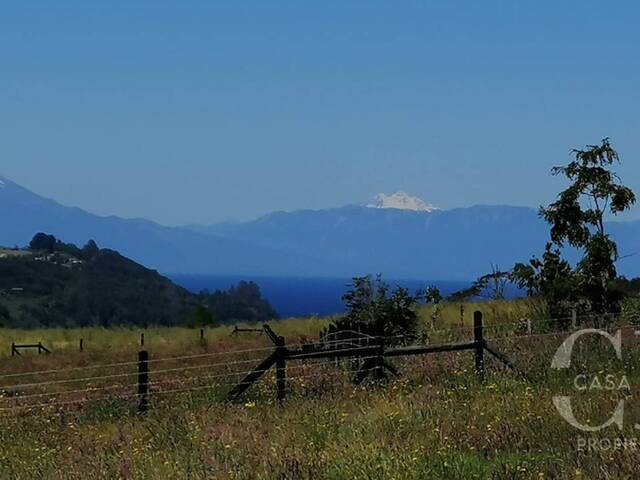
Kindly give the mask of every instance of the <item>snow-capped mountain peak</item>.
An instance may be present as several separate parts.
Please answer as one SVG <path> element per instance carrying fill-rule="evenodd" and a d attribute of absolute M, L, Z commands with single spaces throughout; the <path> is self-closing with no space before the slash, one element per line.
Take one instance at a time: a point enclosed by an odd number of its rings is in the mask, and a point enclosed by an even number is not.
<path fill-rule="evenodd" d="M 372 208 L 386 208 L 406 210 L 429 212 L 436 210 L 438 210 L 438 208 L 421 200 L 420 198 L 412 196 L 402 191 L 399 191 L 390 195 L 379 193 L 367 207 Z"/>

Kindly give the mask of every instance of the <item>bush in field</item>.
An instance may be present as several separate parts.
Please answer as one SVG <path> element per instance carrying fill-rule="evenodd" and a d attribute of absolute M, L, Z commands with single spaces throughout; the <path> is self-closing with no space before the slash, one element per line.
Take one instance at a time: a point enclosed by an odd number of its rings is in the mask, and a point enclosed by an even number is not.
<path fill-rule="evenodd" d="M 579 278 L 568 262 L 562 259 L 559 249 L 553 247 L 552 243 L 547 243 L 542 259 L 533 258 L 526 264 L 519 263 L 514 266 L 511 277 L 518 287 L 526 290 L 529 295 L 541 297 L 546 303 L 549 315 L 555 318 L 566 318 L 570 313 L 571 309 L 580 299 L 578 293 Z"/>
<path fill-rule="evenodd" d="M 417 315 L 415 311 L 416 299 L 406 288 L 397 287 L 392 291 L 379 275 L 374 278 L 372 276 L 354 277 L 349 289 L 342 298 L 347 308 L 346 318 L 350 321 L 368 324 L 372 326 L 376 334 L 387 336 L 415 334 L 417 327 Z"/>
<path fill-rule="evenodd" d="M 197 305 L 189 314 L 186 322 L 186 326 L 190 328 L 201 327 L 215 327 L 219 326 L 219 322 L 218 322 L 214 313 L 210 309 L 203 305 Z"/>

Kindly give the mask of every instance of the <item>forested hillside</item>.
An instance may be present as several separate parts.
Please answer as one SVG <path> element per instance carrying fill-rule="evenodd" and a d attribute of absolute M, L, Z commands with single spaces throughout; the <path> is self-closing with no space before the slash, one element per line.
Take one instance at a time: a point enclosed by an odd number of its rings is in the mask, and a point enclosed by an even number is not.
<path fill-rule="evenodd" d="M 6 326 L 28 327 L 41 326 L 181 325 L 186 324 L 194 326 L 235 320 L 262 321 L 274 318 L 278 315 L 261 296 L 258 286 L 250 282 L 242 282 L 227 292 L 193 294 L 157 273 L 109 249 L 100 249 L 92 240 L 83 249 L 61 242 L 51 235 L 37 234 L 27 250 L 0 250 L 0 323 Z"/>

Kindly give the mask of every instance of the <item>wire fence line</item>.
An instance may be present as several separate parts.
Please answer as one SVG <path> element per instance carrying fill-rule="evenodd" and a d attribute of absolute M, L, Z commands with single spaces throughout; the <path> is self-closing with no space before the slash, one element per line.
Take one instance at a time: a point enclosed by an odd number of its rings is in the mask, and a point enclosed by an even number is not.
<path fill-rule="evenodd" d="M 556 337 L 561 335 L 566 337 L 566 336 L 584 329 L 584 325 L 568 330 L 556 330 L 551 332 L 524 334 L 508 335 L 496 337 L 492 337 L 491 340 L 519 340 L 543 337 Z M 639 331 L 640 326 L 636 325 L 629 324 L 625 325 L 620 325 L 605 327 L 597 327 L 596 329 L 600 331 L 608 332 L 608 333 L 620 330 L 632 329 L 635 331 Z"/>
<path fill-rule="evenodd" d="M 416 335 L 404 335 L 355 337 L 327 342 L 308 342 L 291 344 L 287 347 L 304 347 L 329 344 L 330 348 L 346 345 L 343 351 L 349 351 L 358 350 L 362 346 L 354 345 L 354 341 L 371 340 L 395 340 L 404 338 L 414 339 Z M 13 378 L 23 376 L 39 375 L 99 369 L 113 368 L 138 365 L 137 361 L 124 362 L 49 370 L 31 371 L 0 375 L 0 378 Z M 64 379 L 18 384 L 0 385 L 0 388 L 22 388 L 105 379 L 118 378 L 137 375 L 137 371 L 131 373 L 103 375 L 69 379 Z M 259 348 L 191 355 L 153 359 L 149 359 L 146 363 L 150 364 L 225 355 L 233 355 L 241 353 L 273 351 L 274 347 Z M 154 373 L 168 373 L 194 369 L 243 364 L 259 361 L 261 357 L 255 357 L 249 359 L 219 362 L 200 365 L 186 366 L 167 369 L 155 370 Z M 511 338 L 516 339 L 559 335 L 569 333 L 567 329 L 562 329 L 550 332 L 512 335 L 501 337 L 492 337 L 496 339 Z M 509 326 L 522 326 L 518 321 L 508 323 L 484 325 L 482 330 L 487 331 L 495 330 Z M 444 329 L 430 330 L 429 333 L 447 333 L 474 329 L 471 326 Z M 614 327 L 608 327 L 607 330 L 622 328 L 633 328 L 637 325 L 621 325 Z M 551 324 L 561 319 L 546 319 L 537 323 L 542 324 Z M 296 358 L 305 358 L 303 353 Z"/>
<path fill-rule="evenodd" d="M 244 370 L 240 371 L 235 371 L 218 374 L 211 374 L 195 376 L 183 378 L 175 378 L 167 380 L 153 381 L 142 383 L 134 383 L 96 387 L 91 387 L 80 389 L 67 390 L 14 396 L 0 399 L 6 401 L 17 401 L 32 398 L 39 398 L 52 396 L 67 395 L 81 393 L 91 393 L 120 388 L 129 388 L 141 385 L 146 386 L 157 386 L 169 383 L 178 383 L 191 381 L 221 378 L 228 378 L 233 376 L 250 374 L 253 370 Z M 289 371 L 325 365 L 333 365 L 335 360 L 328 360 L 302 364 L 288 367 Z M 176 371 L 187 371 L 190 367 L 182 369 L 162 370 L 154 371 L 154 374 Z M 375 356 L 365 356 L 358 359 L 365 360 L 371 358 L 375 358 Z M 251 359 L 254 363 L 260 359 Z M 200 367 L 206 367 L 210 365 L 197 366 Z M 137 375 L 137 371 L 136 373 L 131 375 Z"/>
<path fill-rule="evenodd" d="M 46 375 L 76 371 L 104 369 L 138 365 L 137 361 L 122 362 L 44 370 L 38 370 L 5 374 L 0 374 L 0 379 L 34 375 Z M 288 344 L 289 347 L 301 347 L 325 345 L 341 345 L 366 340 L 377 340 L 416 339 L 416 334 L 398 334 L 400 335 L 382 336 L 361 335 L 353 337 L 331 340 Z M 236 355 L 246 353 L 273 351 L 273 346 L 246 349 L 233 350 L 169 357 L 148 359 L 148 364 L 230 355 Z M 445 328 L 429 329 L 425 331 L 427 336 L 436 333 L 451 333 L 463 331 L 468 332 L 473 330 L 473 325 L 464 325 Z M 482 325 L 485 331 L 498 330 L 509 327 L 523 327 L 527 318 L 515 322 L 493 323 Z M 560 317 L 562 318 L 531 319 L 531 326 L 557 324 L 573 317 Z M 586 314 L 577 318 L 592 318 L 618 316 L 622 314 Z M 220 362 L 224 363 L 234 363 L 232 362 Z"/>
<path fill-rule="evenodd" d="M 0 385 L 0 405 L 9 403 L 10 406 L 0 408 L 3 412 L 33 408 L 47 407 L 114 399 L 146 398 L 150 393 L 154 396 L 232 386 L 238 387 L 252 384 L 256 380 L 226 383 L 235 377 L 266 372 L 257 367 L 250 370 L 233 368 L 243 365 L 257 364 L 264 360 L 264 356 L 253 356 L 259 353 L 275 354 L 280 347 L 275 346 L 252 348 L 148 359 L 143 362 L 147 368 L 151 364 L 218 358 L 217 362 L 158 369 L 150 372 L 154 375 L 178 374 L 205 369 L 233 369 L 229 371 L 192 376 L 140 381 L 140 371 L 57 379 L 4 385 Z M 344 377 L 348 373 L 361 373 L 366 362 L 381 358 L 380 354 L 366 354 L 378 345 L 398 343 L 417 348 L 429 346 L 434 333 L 456 334 L 462 331 L 476 333 L 477 326 L 457 326 L 449 328 L 428 330 L 427 342 L 419 343 L 419 336 L 405 334 L 364 337 L 360 335 L 348 338 L 338 338 L 325 341 L 291 343 L 282 348 L 297 352 L 289 359 L 306 362 L 286 367 L 289 381 L 305 378 L 324 378 L 332 372 L 326 371 L 319 374 L 299 375 L 306 369 L 332 365 L 338 363 L 336 358 L 318 361 L 318 353 L 337 353 L 358 363 L 359 367 L 354 369 L 338 368 L 334 373 Z M 529 326 L 549 328 L 556 323 L 557 330 L 540 332 L 518 333 L 523 325 L 522 321 L 487 324 L 480 327 L 485 333 L 507 331 L 508 335 L 491 337 L 489 341 L 547 338 L 570 334 L 574 328 L 584 328 L 585 319 L 581 318 L 581 325 L 575 325 L 572 329 L 566 328 L 566 319 L 553 318 L 530 321 Z M 27 376 L 48 375 L 89 371 L 101 369 L 119 369 L 141 365 L 140 360 L 132 361 L 4 374 L 0 379 L 12 379 Z M 93 385 L 65 390 L 36 392 L 23 395 L 15 390 L 35 389 L 136 377 L 139 379 L 137 383 L 130 382 L 99 386 Z M 223 380 L 204 385 L 197 385 L 192 388 L 166 389 L 165 386 L 193 384 L 213 380 Z M 115 393 L 121 389 L 130 389 L 144 387 L 147 393 Z M 607 326 L 610 331 L 626 328 L 636 328 L 637 324 Z M 61 401 L 60 396 L 83 395 L 81 399 Z M 240 354 L 253 355 L 246 359 L 232 359 Z M 35 399 L 52 399 L 42 403 L 31 403 Z M 610 314 L 609 319 L 624 318 L 618 314 Z M 465 343 L 464 349 L 476 348 Z M 369 366 L 369 370 L 382 367 Z M 113 394 L 109 396 L 95 396 L 101 394 Z M 19 405 L 26 400 L 29 404 Z"/>
<path fill-rule="evenodd" d="M 124 384 L 101 386 L 93 386 L 53 392 L 45 392 L 5 397 L 0 399 L 3 403 L 9 401 L 16 402 L 37 398 L 56 397 L 75 394 L 93 394 L 120 389 L 124 389 L 142 385 L 129 383 Z M 0 388 L 13 389 L 40 388 L 84 382 L 92 382 L 103 380 L 126 378 L 136 376 L 138 372 L 122 373 L 74 378 L 59 379 L 39 382 L 21 383 L 10 385 L 4 385 Z M 211 374 L 185 378 L 178 378 L 149 382 L 143 386 L 159 386 L 169 384 L 176 384 L 215 379 L 228 379 L 235 376 L 251 373 L 251 370 L 236 370 L 217 374 Z M 252 359 L 219 362 L 165 369 L 155 370 L 153 374 L 178 373 L 198 369 L 220 367 L 227 368 L 231 365 L 236 365 L 259 362 L 260 358 L 250 358 Z M 60 402 L 49 402 L 0 408 L 0 412 L 18 408 L 25 408 L 66 404 L 81 403 L 90 399 L 84 398 L 79 400 Z M 360 348 L 352 346 L 354 341 L 362 340 L 362 336 L 328 342 L 330 349 L 339 348 L 346 344 L 348 348 L 342 350 L 351 351 Z M 10 378 L 28 375 L 81 371 L 86 370 L 86 368 L 73 368 L 26 372 L 3 377 Z M 311 359 L 305 364 L 290 366 L 289 372 L 306 368 L 334 364 L 334 360 L 319 361 Z M 106 364 L 87 366 L 91 369 L 98 368 L 118 368 L 136 365 L 139 362 L 119 362 Z M 263 351 L 268 350 L 273 351 L 274 347 L 220 352 L 215 352 L 220 355 Z M 169 361 L 207 357 L 212 355 L 189 355 L 157 359 L 161 361 Z M 406 335 L 394 335 L 380 338 L 391 340 L 407 337 Z M 308 347 L 310 343 L 291 344 L 290 347 Z M 360 355 L 357 360 L 361 362 L 374 357 Z M 290 375 L 291 380 L 304 377 L 311 377 L 308 375 Z M 119 394 L 116 398 L 129 398 L 133 396 Z M 327 346 L 327 342 L 314 342 L 312 344 Z M 153 393 L 161 392 L 166 393 L 163 389 Z M 341 369 L 340 373 L 345 373 L 345 369 Z M 217 383 L 211 386 L 225 385 Z M 237 385 L 237 383 L 230 384 L 226 385 Z M 147 363 L 153 363 L 150 359 Z"/>
<path fill-rule="evenodd" d="M 120 378 L 134 377 L 138 375 L 138 371 L 75 378 L 69 378 L 44 381 L 1 385 L 1 389 L 22 389 L 87 382 Z M 225 367 L 255 363 L 259 362 L 263 357 L 254 357 L 249 359 L 219 362 L 154 370 L 154 374 L 175 373 L 206 368 Z M 15 378 L 21 376 L 91 370 L 101 368 L 117 368 L 138 365 L 140 362 L 122 362 L 99 365 L 61 369 L 25 372 L 0 376 L 0 378 Z M 144 363 L 149 364 L 153 363 L 164 362 L 224 355 L 231 355 L 242 353 L 273 351 L 274 347 L 261 348 L 238 350 L 232 350 L 225 352 L 216 352 L 211 354 L 170 357 L 155 359 L 150 359 Z M 349 346 L 342 351 L 349 351 L 358 349 L 352 345 L 355 340 L 362 340 L 362 337 L 330 341 L 331 348 L 339 347 L 345 345 Z M 251 370 L 241 370 L 210 376 L 210 378 L 228 375 L 250 374 Z M 311 345 L 322 345 L 321 341 L 310 343 L 298 343 L 288 345 L 292 347 L 305 347 Z M 404 334 L 378 338 L 393 339 L 404 337 Z M 73 391 L 83 391 L 79 389 Z"/>
<path fill-rule="evenodd" d="M 46 375 L 69 372 L 134 366 L 138 365 L 138 361 L 123 362 L 46 370 L 38 370 L 0 375 L 0 379 L 5 378 L 14 378 L 25 376 Z M 274 346 L 240 350 L 232 350 L 221 352 L 150 359 L 145 363 L 152 364 L 163 362 L 168 362 L 228 355 L 236 355 L 242 353 L 248 353 L 274 351 Z M 356 341 L 360 341 L 372 339 L 395 340 L 403 338 L 414 338 L 410 335 L 394 335 L 390 336 L 366 337 L 356 337 L 326 342 L 308 342 L 288 344 L 287 346 L 291 348 L 328 345 L 332 347 L 340 347 L 344 345 L 353 348 Z M 53 380 L 40 382 L 34 382 L 12 385 L 0 385 L 0 388 L 24 388 L 42 385 L 51 385 L 61 383 L 97 380 L 122 377 L 136 375 L 136 372 L 124 374 L 111 374 L 72 379 Z M 249 359 L 217 362 L 204 365 L 179 367 L 170 369 L 155 370 L 155 373 L 162 373 L 175 372 L 187 369 L 244 364 L 258 361 L 263 357 L 254 357 Z"/>
<path fill-rule="evenodd" d="M 60 369 L 45 370 L 13 373 L 0 375 L 0 378 L 5 378 L 32 375 L 50 374 L 82 370 L 95 369 L 110 368 L 126 366 L 133 366 L 138 364 L 137 360 L 136 361 L 124 362 L 84 366 L 80 367 L 72 367 Z M 241 350 L 231 350 L 223 352 L 214 352 L 202 354 L 187 355 L 183 356 L 158 358 L 149 360 L 148 363 L 156 363 L 208 357 L 254 352 L 262 352 L 272 350 L 274 347 L 262 347 L 258 348 Z"/>
<path fill-rule="evenodd" d="M 45 375 L 77 371 L 136 366 L 139 361 L 131 361 L 127 362 L 123 362 L 63 368 L 61 369 L 39 370 L 6 374 L 0 375 L 0 379 L 7 378 L 13 378 L 22 376 L 37 375 Z M 163 362 L 168 362 L 211 357 L 217 356 L 234 355 L 248 353 L 272 351 L 274 347 L 271 346 L 249 349 L 221 351 L 208 353 L 150 359 L 147 363 L 152 364 Z M 384 338 L 391 339 L 403 337 L 408 337 L 408 335 L 398 335 L 386 337 L 355 337 L 324 342 L 304 342 L 288 344 L 289 347 L 304 347 L 312 345 L 316 346 L 329 344 L 334 345 L 340 345 L 358 340 L 362 341 L 365 338 Z M 220 362 L 220 364 L 228 364 L 231 362 Z"/>
<path fill-rule="evenodd" d="M 71 400 L 45 402 L 33 404 L 4 407 L 0 408 L 0 412 L 9 412 L 13 411 L 44 408 L 109 400 L 122 400 L 139 398 L 147 394 L 133 393 L 125 393 L 113 395 L 109 397 L 102 397 L 90 399 L 86 398 Z M 210 390 L 215 388 L 237 386 L 238 382 L 218 382 L 206 385 L 192 386 L 186 388 L 157 390 L 153 391 L 153 395 L 162 395 L 206 390 Z M 342 368 L 320 373 L 296 375 L 289 376 L 289 381 L 313 378 L 322 378 L 326 379 L 328 375 L 341 376 L 340 383 L 344 383 L 347 380 L 344 375 L 356 373 L 360 369 L 350 368 L 348 369 Z M 54 395 L 83 392 L 93 393 L 118 388 L 129 388 L 139 386 L 139 384 L 134 384 L 103 387 L 92 389 L 84 389 L 72 391 L 56 392 Z M 203 380 L 214 376 L 190 377 L 186 379 L 177 379 L 149 382 L 145 385 L 154 386 L 179 383 L 181 381 L 188 381 Z M 327 362 L 315 362 L 314 365 L 323 365 L 327 366 L 334 363 L 328 360 Z M 291 366 L 291 369 L 303 367 L 308 365 Z M 15 399 L 20 400 L 29 397 L 15 397 Z M 328 383 L 339 384 L 335 381 Z M 36 394 L 31 397 L 37 397 Z"/>

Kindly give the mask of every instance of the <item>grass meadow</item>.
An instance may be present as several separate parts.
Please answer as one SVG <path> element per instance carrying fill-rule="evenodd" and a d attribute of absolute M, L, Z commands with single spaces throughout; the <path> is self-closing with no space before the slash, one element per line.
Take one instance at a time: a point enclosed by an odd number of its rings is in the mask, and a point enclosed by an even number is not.
<path fill-rule="evenodd" d="M 623 330 L 623 360 L 617 359 L 610 344 L 600 337 L 580 339 L 571 369 L 554 372 L 550 367 L 552 355 L 568 334 L 556 333 L 535 301 L 519 300 L 465 305 L 462 320 L 459 304 L 443 306 L 434 322 L 433 307 L 423 307 L 419 317 L 428 342 L 446 341 L 436 331 L 467 333 L 474 309 L 482 309 L 488 328 L 486 337 L 528 374 L 528 381 L 488 357 L 485 382 L 475 377 L 471 351 L 393 359 L 402 376 L 355 386 L 350 381 L 355 366 L 349 362 L 292 362 L 288 367 L 288 396 L 281 405 L 275 399 L 275 380 L 271 372 L 235 403 L 224 401 L 234 381 L 268 354 L 271 342 L 263 335 L 251 333 L 233 336 L 229 327 L 206 330 L 206 342 L 200 342 L 198 329 L 152 328 L 145 330 L 145 347 L 151 354 L 151 410 L 144 416 L 136 415 L 135 364 L 141 329 L 0 330 L 0 478 L 5 479 L 412 479 L 637 479 L 640 448 L 603 448 L 616 439 L 634 440 L 640 411 L 635 393 L 639 375 L 640 351 L 632 328 Z M 575 417 L 583 423 L 597 425 L 607 420 L 620 400 L 626 401 L 623 431 L 614 426 L 592 433 L 580 431 L 561 418 L 552 402 L 553 395 L 572 395 Z M 315 341 L 318 331 L 332 319 L 315 318 L 282 320 L 271 326 L 290 343 Z M 575 375 L 587 372 L 590 379 L 612 374 L 618 383 L 624 376 L 630 388 L 575 390 Z M 19 357 L 8 357 L 11 342 L 42 342 L 54 351 L 50 356 L 27 353 Z M 540 329 L 526 337 L 521 334 L 518 320 L 529 316 Z M 580 448 L 585 439 L 597 443 L 599 449 Z M 46 370 L 53 372 L 24 376 L 20 373 Z M 79 338 L 84 338 L 85 351 L 78 351 Z"/>

